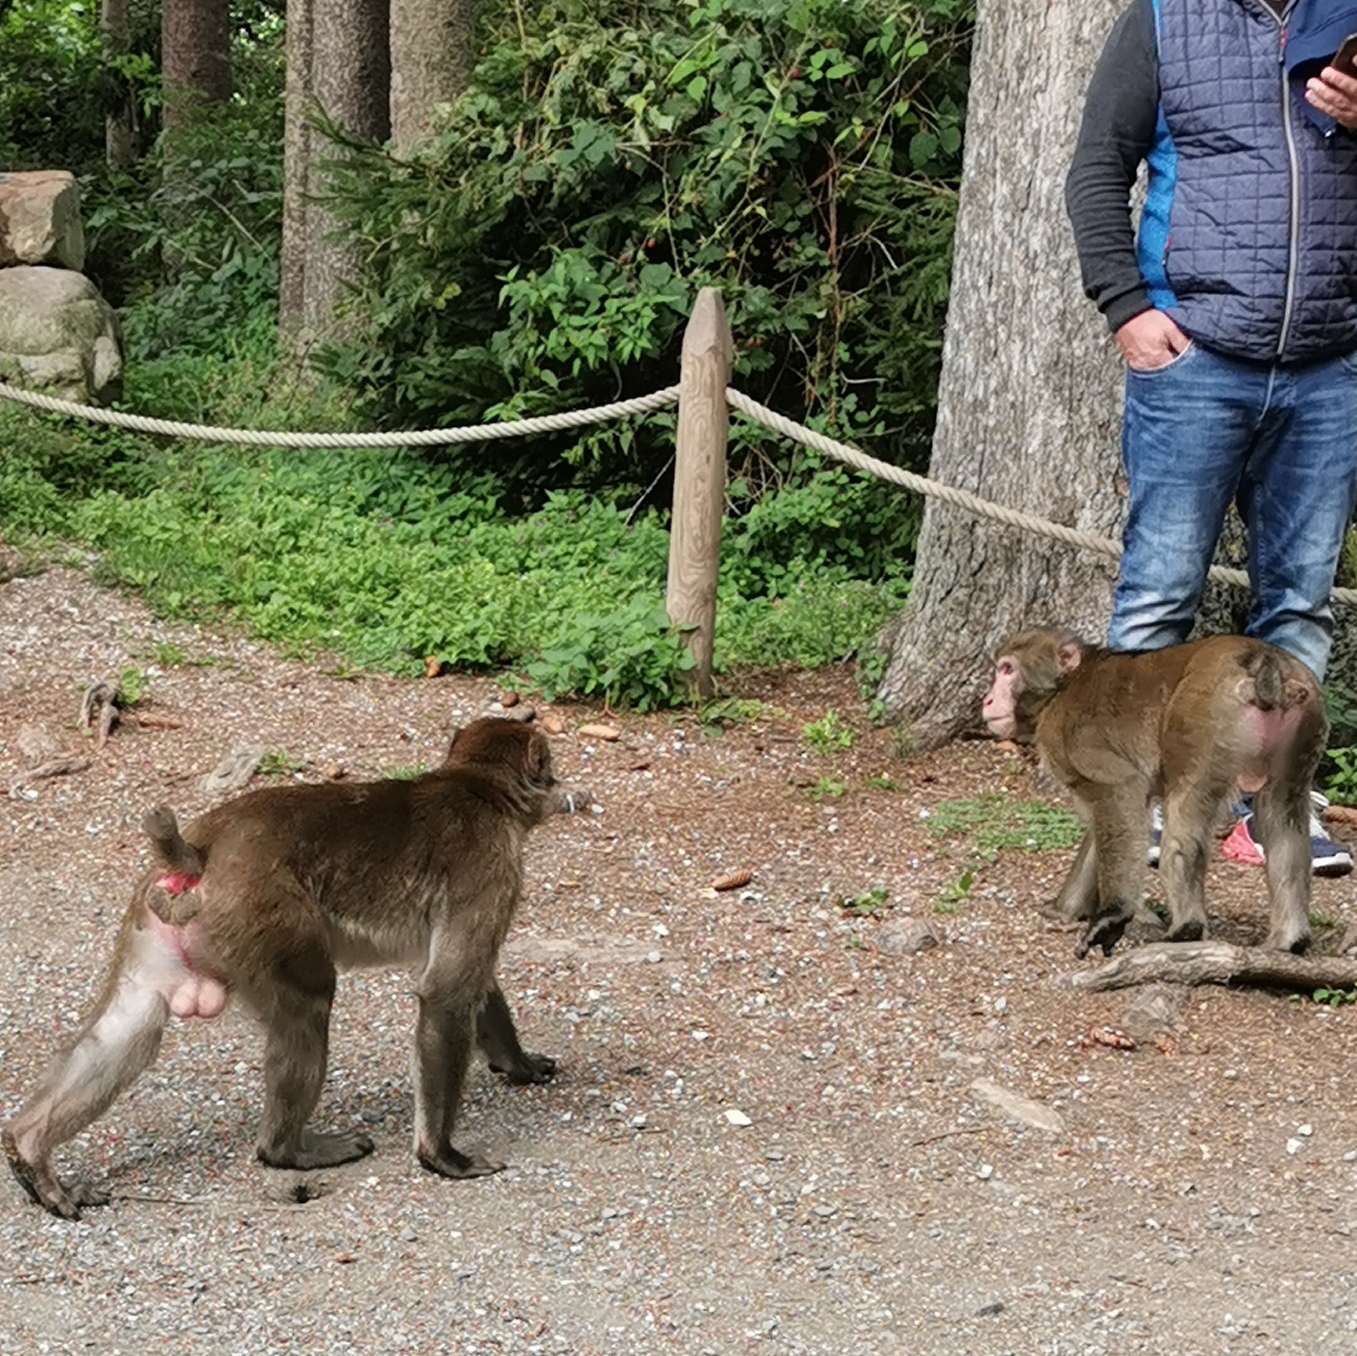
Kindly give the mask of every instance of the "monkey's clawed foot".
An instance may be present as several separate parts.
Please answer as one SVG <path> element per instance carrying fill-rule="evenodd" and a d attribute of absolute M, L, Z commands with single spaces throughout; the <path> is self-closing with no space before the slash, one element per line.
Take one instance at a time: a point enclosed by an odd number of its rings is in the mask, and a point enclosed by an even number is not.
<path fill-rule="evenodd" d="M 59 1218 L 78 1220 L 84 1208 L 108 1204 L 108 1196 L 87 1183 L 77 1182 L 68 1187 L 63 1185 L 47 1165 L 33 1164 L 23 1156 L 11 1132 L 6 1129 L 0 1136 L 0 1144 L 15 1177 L 32 1201 Z"/>
<path fill-rule="evenodd" d="M 511 1066 L 491 1062 L 489 1066 L 493 1072 L 503 1075 L 510 1084 L 515 1085 L 544 1084 L 552 1080 L 557 1071 L 557 1061 L 554 1057 L 531 1052 L 523 1052 L 521 1060 Z"/>
<path fill-rule="evenodd" d="M 1105 956 L 1110 956 L 1115 946 L 1124 933 L 1133 915 L 1119 913 L 1099 916 L 1093 919 L 1075 947 L 1075 957 L 1082 958 L 1095 947 L 1100 947 Z"/>
<path fill-rule="evenodd" d="M 325 1133 L 308 1131 L 303 1133 L 297 1144 L 290 1146 L 271 1146 L 261 1143 L 257 1149 L 258 1158 L 269 1167 L 302 1170 L 331 1167 L 356 1160 L 370 1154 L 374 1148 L 374 1141 L 362 1132 L 347 1132 Z"/>
<path fill-rule="evenodd" d="M 447 1145 L 438 1154 L 430 1154 L 421 1147 L 418 1151 L 418 1161 L 426 1170 L 448 1178 L 465 1179 L 487 1176 L 504 1170 L 507 1164 L 487 1159 L 479 1155 L 466 1155 Z"/>

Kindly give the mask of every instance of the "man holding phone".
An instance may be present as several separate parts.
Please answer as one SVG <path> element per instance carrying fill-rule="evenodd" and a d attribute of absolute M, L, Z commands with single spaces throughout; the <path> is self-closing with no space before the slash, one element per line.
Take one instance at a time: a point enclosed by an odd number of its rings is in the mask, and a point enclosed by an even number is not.
<path fill-rule="evenodd" d="M 1357 32 L 1357 0 L 1133 0 L 1110 34 L 1090 86 L 1065 192 L 1086 292 L 1103 313 L 1126 363 L 1123 457 L 1129 488 L 1129 506 L 1108 642 L 1114 650 L 1148 650 L 1187 640 L 1228 506 L 1234 500 L 1247 527 L 1251 606 L 1245 630 L 1300 657 L 1322 680 L 1332 640 L 1330 595 L 1344 533 L 1357 501 L 1357 134 L 1357 76 L 1332 64 L 1345 35 Z M 1312 825 L 1315 871 L 1342 875 L 1353 868 L 1348 850 L 1326 839 L 1316 818 Z M 1136 232 L 1129 198 L 1142 161 L 1148 165 L 1148 193 Z"/>

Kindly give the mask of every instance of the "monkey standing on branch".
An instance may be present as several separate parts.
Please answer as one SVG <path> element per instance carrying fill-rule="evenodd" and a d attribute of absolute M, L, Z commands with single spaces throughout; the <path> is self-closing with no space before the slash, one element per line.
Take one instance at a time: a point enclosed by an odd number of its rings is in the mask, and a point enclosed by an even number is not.
<path fill-rule="evenodd" d="M 1061 917 L 1088 923 L 1075 952 L 1081 956 L 1097 945 L 1109 955 L 1140 903 L 1149 801 L 1163 796 L 1164 824 L 1160 863 L 1170 913 L 1169 940 L 1198 940 L 1206 933 L 1204 882 L 1215 814 L 1238 791 L 1254 793 L 1254 817 L 1264 853 L 1271 912 L 1268 947 L 1299 953 L 1308 945 L 1310 891 L 1309 790 L 1329 729 L 1317 679 L 1303 663 L 1281 650 L 1251 637 L 1221 636 L 1134 655 L 1092 648 L 1065 630 L 1034 630 L 1014 635 L 999 648 L 981 714 L 998 737 L 1034 741 L 1047 767 L 1068 789 L 1089 828 L 1054 906 Z"/>
<path fill-rule="evenodd" d="M 306 1128 L 325 1078 L 330 1014 L 339 969 L 376 965 L 413 966 L 419 1003 L 414 1048 L 416 1156 L 425 1169 L 453 1178 L 482 1176 L 505 1166 L 453 1148 L 451 1136 L 473 1037 L 495 1067 L 515 1082 L 546 1082 L 555 1071 L 555 1060 L 523 1051 L 495 974 L 498 953 L 521 895 L 523 845 L 528 831 L 548 815 L 589 804 L 589 796 L 557 789 L 547 737 L 523 722 L 486 718 L 457 731 L 442 767 L 415 779 L 268 788 L 239 797 L 194 820 L 182 834 L 171 810 L 157 806 L 144 824 L 165 864 L 142 877 L 122 924 L 102 993 L 73 1043 L 54 1060 L 21 1110 L 0 1135 L 10 1166 L 32 1200 L 67 1219 L 103 1199 L 84 1182 L 65 1188 L 52 1170 L 51 1153 L 99 1117 L 155 1058 L 169 1016 L 214 1018 L 235 997 L 263 1023 L 265 1098 L 256 1151 L 272 1167 L 303 1169 L 331 1167 L 370 1153 L 374 1143 L 359 1132 L 323 1133 Z"/>

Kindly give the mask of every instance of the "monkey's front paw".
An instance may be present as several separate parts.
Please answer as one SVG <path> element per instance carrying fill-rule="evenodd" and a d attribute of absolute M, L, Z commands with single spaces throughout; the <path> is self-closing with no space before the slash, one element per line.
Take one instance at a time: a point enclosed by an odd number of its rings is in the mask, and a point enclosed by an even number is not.
<path fill-rule="evenodd" d="M 544 1084 L 552 1080 L 557 1071 L 557 1060 L 551 1056 L 530 1052 L 524 1052 L 521 1062 L 511 1066 L 501 1066 L 491 1062 L 490 1067 L 493 1072 L 503 1075 L 509 1083 L 515 1085 Z"/>
<path fill-rule="evenodd" d="M 426 1170 L 451 1179 L 468 1179 L 491 1175 L 504 1170 L 507 1164 L 487 1159 L 480 1155 L 465 1155 L 448 1145 L 434 1155 L 421 1149 L 417 1155 L 419 1163 Z"/>
<path fill-rule="evenodd" d="M 1121 939 L 1130 920 L 1129 916 L 1117 914 L 1102 916 L 1093 920 L 1075 948 L 1075 957 L 1082 958 L 1095 947 L 1099 947 L 1105 956 L 1110 956 L 1117 942 Z"/>

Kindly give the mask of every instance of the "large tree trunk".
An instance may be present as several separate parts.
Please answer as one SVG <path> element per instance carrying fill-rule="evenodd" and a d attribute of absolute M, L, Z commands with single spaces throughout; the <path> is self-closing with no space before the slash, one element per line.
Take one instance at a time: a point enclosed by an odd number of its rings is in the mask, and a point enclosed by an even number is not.
<path fill-rule="evenodd" d="M 1125 0 L 982 1 L 979 7 L 952 280 L 931 475 L 1000 503 L 1104 536 L 1118 536 L 1125 506 L 1119 483 L 1120 366 L 1102 320 L 1082 295 L 1062 191 L 1088 78 L 1104 39 Z M 1001 634 L 1020 625 L 1060 620 L 1100 640 L 1109 614 L 1115 561 L 1037 538 L 930 500 L 924 515 L 910 604 L 887 632 L 890 660 L 878 695 L 892 712 L 911 724 L 916 747 L 935 745 L 976 724 L 987 655 Z"/>
<path fill-rule="evenodd" d="M 390 114 L 393 144 L 397 153 L 403 154 L 429 133 L 438 106 L 452 103 L 467 88 L 474 63 L 474 0 L 391 0 L 390 36 L 391 64 Z"/>
<path fill-rule="evenodd" d="M 162 28 L 163 125 L 167 132 L 182 128 L 209 114 L 212 104 L 226 101 L 231 93 L 230 50 L 230 21 L 228 0 L 163 0 Z"/>
<path fill-rule="evenodd" d="M 298 14 L 298 34 L 289 33 L 286 117 L 284 221 L 280 325 L 291 343 L 302 348 L 337 331 L 339 302 L 358 277 L 362 262 L 358 249 L 334 238 L 335 222 L 316 198 L 327 191 L 323 161 L 340 157 L 342 151 L 316 128 L 302 126 L 314 107 L 352 136 L 383 143 L 390 133 L 390 77 L 389 18 L 386 0 L 319 0 Z M 291 0 L 288 19 L 291 28 L 294 9 L 300 11 L 304 0 Z"/>

